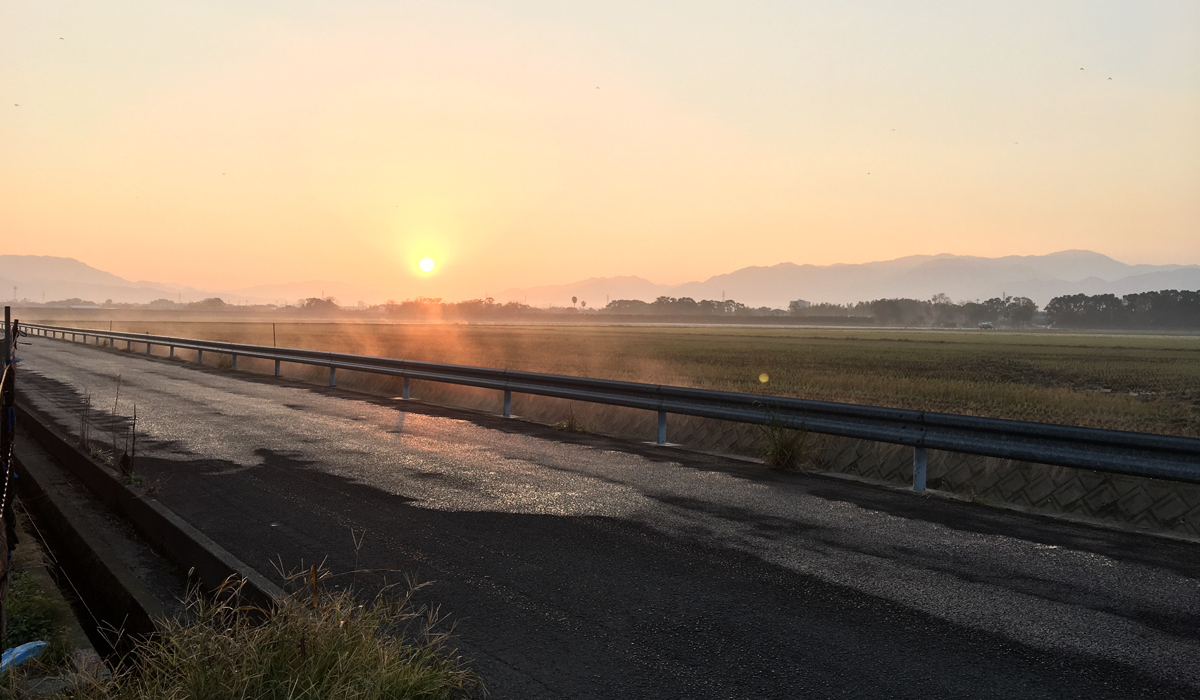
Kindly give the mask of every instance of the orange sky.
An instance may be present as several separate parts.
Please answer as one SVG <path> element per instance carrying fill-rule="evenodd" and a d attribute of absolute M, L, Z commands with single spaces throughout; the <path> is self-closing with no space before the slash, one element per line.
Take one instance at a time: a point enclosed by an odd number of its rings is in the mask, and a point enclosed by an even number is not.
<path fill-rule="evenodd" d="M 670 3 L 457 2 L 114 2 L 7 2 L 0 12 L 0 252 L 70 256 L 130 279 L 173 282 L 214 289 L 314 279 L 342 280 L 394 289 L 396 299 L 422 295 L 463 298 L 508 288 L 630 273 L 664 283 L 700 279 L 750 264 L 857 262 L 939 252 L 995 256 L 1088 247 L 1127 262 L 1200 264 L 1200 3 L 995 3 L 991 10 L 949 3 L 846 2 Z M 420 275 L 416 263 L 425 256 L 439 261 L 434 275 Z"/>

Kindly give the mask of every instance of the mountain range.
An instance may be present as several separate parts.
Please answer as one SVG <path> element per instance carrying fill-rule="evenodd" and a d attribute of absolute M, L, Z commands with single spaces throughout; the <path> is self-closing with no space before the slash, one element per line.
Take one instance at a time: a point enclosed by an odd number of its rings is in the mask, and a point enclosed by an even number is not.
<path fill-rule="evenodd" d="M 1053 297 L 1068 294 L 1123 294 L 1164 289 L 1200 289 L 1200 265 L 1129 265 L 1092 251 L 1070 250 L 1044 255 L 991 258 L 950 255 L 918 255 L 877 262 L 820 266 L 794 263 L 748 267 L 702 280 L 674 285 L 658 284 L 636 276 L 593 278 L 568 284 L 509 289 L 494 296 L 499 301 L 519 301 L 538 306 L 568 306 L 573 296 L 599 308 L 612 299 L 637 299 L 649 301 L 662 296 L 736 300 L 747 305 L 786 308 L 791 300 L 844 303 L 883 298 L 904 297 L 926 299 L 943 292 L 958 302 L 1005 295 L 1028 297 L 1043 306 Z M 0 255 L 0 298 L 10 298 L 6 290 L 16 287 L 14 296 L 36 302 L 76 298 L 97 302 L 144 303 L 163 298 L 186 302 L 216 296 L 232 303 L 261 303 L 292 302 L 309 296 L 334 296 L 343 304 L 380 302 L 403 295 L 371 287 L 336 281 L 313 281 L 225 290 L 206 290 L 160 282 L 130 281 L 67 257 Z"/>
<path fill-rule="evenodd" d="M 1083 250 L 1070 250 L 1044 255 L 991 258 L 950 255 L 918 255 L 877 262 L 820 266 L 794 263 L 748 267 L 699 281 L 673 285 L 656 284 L 638 277 L 593 278 L 570 284 L 506 290 L 497 296 L 497 301 L 523 301 L 536 305 L 567 305 L 573 295 L 595 306 L 603 306 L 606 299 L 639 299 L 649 301 L 659 296 L 686 297 L 697 299 L 733 299 L 746 305 L 785 308 L 791 300 L 842 303 L 897 297 L 926 299 L 943 292 L 956 301 L 984 299 L 1005 295 L 1029 297 L 1042 306 L 1054 297 L 1069 294 L 1124 294 L 1165 289 L 1200 289 L 1200 265 L 1128 265 L 1099 253 Z"/>

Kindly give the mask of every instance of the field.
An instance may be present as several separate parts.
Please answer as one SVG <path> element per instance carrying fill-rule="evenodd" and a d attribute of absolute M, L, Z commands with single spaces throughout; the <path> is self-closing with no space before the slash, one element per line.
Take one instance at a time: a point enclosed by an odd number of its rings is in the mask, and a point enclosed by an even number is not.
<path fill-rule="evenodd" d="M 799 397 L 806 398 L 1200 437 L 1200 335 L 1112 335 L 1044 332 L 914 331 L 720 327 L 578 326 L 289 323 L 272 327 L 270 323 L 189 322 L 117 320 L 113 329 L 219 340 L 359 353 L 423 360 Z M 54 319 L 66 325 L 108 328 L 108 321 Z"/>

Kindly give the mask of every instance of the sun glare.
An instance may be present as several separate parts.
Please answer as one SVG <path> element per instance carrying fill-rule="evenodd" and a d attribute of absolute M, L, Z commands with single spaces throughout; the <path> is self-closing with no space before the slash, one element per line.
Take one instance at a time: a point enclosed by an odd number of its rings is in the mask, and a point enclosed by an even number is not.
<path fill-rule="evenodd" d="M 427 272 L 431 272 L 435 266 L 435 261 L 431 258 L 424 258 L 419 262 L 419 266 L 422 271 Z"/>

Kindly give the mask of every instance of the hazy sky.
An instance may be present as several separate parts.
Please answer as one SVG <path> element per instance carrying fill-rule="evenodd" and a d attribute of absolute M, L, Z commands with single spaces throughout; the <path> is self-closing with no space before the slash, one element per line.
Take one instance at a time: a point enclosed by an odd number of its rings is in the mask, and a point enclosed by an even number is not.
<path fill-rule="evenodd" d="M 755 264 L 856 262 L 938 252 L 995 256 L 1088 247 L 1128 262 L 1200 263 L 1200 2 L 991 2 L 583 2 L 119 1 L 0 0 L 0 252 L 71 256 L 125 277 L 223 288 L 318 278 L 394 287 L 397 299 L 426 294 L 458 299 L 504 288 L 631 273 L 662 283 L 688 281 Z M 423 278 L 416 263 L 428 255 L 439 264 Z"/>

